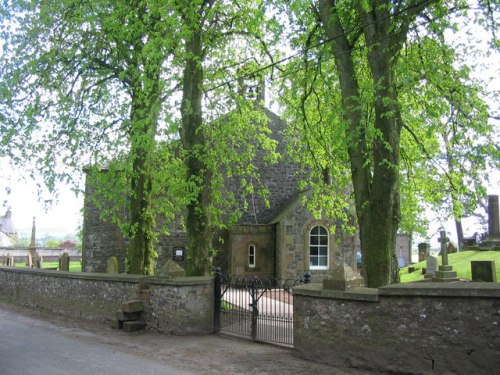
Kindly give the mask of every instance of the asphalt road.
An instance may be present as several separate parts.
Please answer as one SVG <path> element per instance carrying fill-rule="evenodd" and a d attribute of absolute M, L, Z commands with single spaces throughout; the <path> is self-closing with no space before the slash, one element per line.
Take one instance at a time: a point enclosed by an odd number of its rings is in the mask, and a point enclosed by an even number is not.
<path fill-rule="evenodd" d="M 108 374 L 112 375 L 137 374 L 157 374 L 190 375 L 195 373 L 178 369 L 165 363 L 149 359 L 133 353 L 123 351 L 115 345 L 97 339 L 95 335 L 86 332 L 79 329 L 58 327 L 47 322 L 35 320 L 30 318 L 0 309 L 0 373 L 4 375 L 61 374 Z"/>
<path fill-rule="evenodd" d="M 57 316 L 51 313 L 24 308 L 8 304 L 0 299 L 0 375 L 57 375 L 61 374 L 130 375 L 164 374 L 231 375 L 300 375 L 304 374 L 325 375 L 365 375 L 369 372 L 349 368 L 341 369 L 297 358 L 292 350 L 265 344 L 260 344 L 232 337 L 210 335 L 199 337 L 174 336 L 149 332 L 126 333 L 121 330 L 113 330 L 106 325 L 82 320 L 74 320 Z"/>

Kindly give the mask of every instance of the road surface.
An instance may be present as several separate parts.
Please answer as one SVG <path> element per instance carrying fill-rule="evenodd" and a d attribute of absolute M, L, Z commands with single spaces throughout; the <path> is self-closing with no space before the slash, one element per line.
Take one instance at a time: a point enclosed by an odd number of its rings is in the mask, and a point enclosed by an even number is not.
<path fill-rule="evenodd" d="M 0 300 L 0 375 L 57 375 L 61 374 L 130 375 L 164 374 L 173 375 L 240 375 L 300 375 L 304 374 L 325 375 L 365 375 L 370 373 L 353 369 L 341 369 L 296 358 L 292 350 L 230 337 L 212 335 L 199 337 L 174 336 L 149 332 L 126 333 L 120 330 L 113 330 L 107 326 L 86 321 L 59 317 L 53 314 L 11 305 Z"/>

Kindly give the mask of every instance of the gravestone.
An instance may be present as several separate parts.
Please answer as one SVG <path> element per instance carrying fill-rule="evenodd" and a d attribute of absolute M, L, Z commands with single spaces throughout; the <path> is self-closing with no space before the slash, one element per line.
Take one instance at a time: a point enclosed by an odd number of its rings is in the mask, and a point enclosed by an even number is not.
<path fill-rule="evenodd" d="M 70 260 L 69 256 L 67 252 L 63 252 L 59 260 L 59 271 L 64 271 L 69 272 L 69 264 Z"/>
<path fill-rule="evenodd" d="M 430 245 L 427 243 L 419 243 L 418 246 L 418 261 L 421 262 L 426 260 L 429 255 L 429 253 Z"/>
<path fill-rule="evenodd" d="M 488 195 L 488 235 L 484 241 L 479 245 L 479 250 L 495 250 L 500 251 L 500 228 L 499 205 L 499 199 L 498 195 Z"/>
<path fill-rule="evenodd" d="M 448 263 L 447 243 L 449 242 L 449 238 L 446 237 L 446 233 L 444 230 L 440 230 L 440 236 L 439 241 L 441 245 L 441 251 L 440 253 L 442 257 L 442 264 L 435 273 L 434 278 L 433 276 L 433 281 L 443 282 L 452 281 L 458 281 L 457 274 Z"/>
<path fill-rule="evenodd" d="M 35 217 L 33 217 L 32 230 L 31 239 L 29 249 L 30 256 L 31 260 L 31 264 L 30 268 L 37 267 L 35 268 L 40 268 L 42 267 L 38 267 L 38 261 L 37 263 L 38 255 L 38 254 L 36 250 L 36 228 Z"/>
<path fill-rule="evenodd" d="M 29 268 L 33 268 L 33 259 L 30 251 L 28 251 L 27 256 L 27 261 L 26 266 Z"/>
<path fill-rule="evenodd" d="M 118 262 L 117 257 L 113 256 L 109 258 L 108 257 L 106 268 L 106 273 L 111 274 L 118 274 L 119 272 Z"/>
<path fill-rule="evenodd" d="M 185 277 L 186 273 L 184 269 L 174 261 L 172 260 L 167 260 L 167 261 L 164 266 L 160 268 L 157 274 L 158 277 L 162 277 L 170 279 L 172 278 Z"/>
<path fill-rule="evenodd" d="M 435 273 L 438 268 L 438 262 L 437 257 L 431 256 L 430 255 L 427 259 L 426 264 L 426 269 L 425 278 L 433 278 L 435 275 Z"/>
<path fill-rule="evenodd" d="M 344 262 L 340 262 L 342 263 L 336 266 L 335 266 L 323 280 L 323 288 L 333 290 L 346 290 L 359 287 L 364 287 L 365 285 L 364 279 L 359 273 L 355 271 Z"/>
<path fill-rule="evenodd" d="M 488 195 L 488 225 L 489 233 L 488 231 L 489 236 L 494 237 L 498 237 L 500 234 L 500 228 L 499 199 L 498 195 Z"/>
<path fill-rule="evenodd" d="M 37 253 L 36 255 L 35 268 L 42 269 L 43 267 L 43 257 Z"/>
<path fill-rule="evenodd" d="M 471 261 L 471 273 L 473 282 L 496 282 L 496 274 L 495 261 L 482 260 L 480 261 Z"/>

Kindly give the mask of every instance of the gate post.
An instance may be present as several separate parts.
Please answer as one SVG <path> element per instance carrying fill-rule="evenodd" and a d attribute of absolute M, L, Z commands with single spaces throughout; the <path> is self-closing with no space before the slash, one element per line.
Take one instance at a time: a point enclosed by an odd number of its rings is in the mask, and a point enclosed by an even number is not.
<path fill-rule="evenodd" d="M 258 304 L 257 297 L 256 287 L 257 285 L 257 279 L 254 275 L 251 279 L 251 304 L 250 304 L 252 308 L 251 325 L 251 336 L 253 341 L 255 341 L 257 337 L 257 320 L 259 312 L 258 313 L 258 309 L 257 302 Z"/>
<path fill-rule="evenodd" d="M 220 267 L 217 267 L 213 270 L 215 271 L 214 282 L 214 333 L 220 332 L 220 316 L 221 312 L 222 290 L 222 278 L 223 276 Z"/>

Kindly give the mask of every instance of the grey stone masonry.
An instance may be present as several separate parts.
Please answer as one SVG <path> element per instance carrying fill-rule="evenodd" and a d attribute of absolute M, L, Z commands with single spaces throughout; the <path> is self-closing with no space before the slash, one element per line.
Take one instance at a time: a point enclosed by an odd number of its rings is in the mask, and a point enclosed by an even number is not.
<path fill-rule="evenodd" d="M 163 267 L 161 267 L 157 273 L 158 278 L 159 277 L 172 278 L 185 277 L 186 273 L 184 269 L 174 261 L 172 260 L 167 260 L 167 261 Z"/>
<path fill-rule="evenodd" d="M 125 261 L 126 245 L 124 237 L 118 225 L 101 217 L 101 210 L 98 208 L 93 200 L 96 195 L 96 190 L 90 183 L 86 183 L 85 188 L 84 211 L 83 237 L 82 246 L 82 270 L 85 272 L 106 272 L 108 259 L 113 256 L 117 258 L 119 266 L 119 272 L 125 272 Z M 120 214 L 122 220 L 125 216 L 124 208 Z M 88 179 L 92 177 L 89 171 L 86 177 Z M 105 171 L 101 173 L 109 173 Z"/>
<path fill-rule="evenodd" d="M 363 277 L 356 271 L 343 262 L 334 267 L 332 271 L 323 279 L 323 285 L 324 289 L 341 290 L 346 290 L 355 288 L 364 287 L 365 283 Z"/>
<path fill-rule="evenodd" d="M 68 317 L 77 317 L 109 324 L 116 320 L 116 310 L 121 307 L 123 312 L 132 313 L 143 307 L 142 320 L 146 321 L 147 329 L 151 330 L 179 335 L 194 334 L 213 334 L 213 295 L 213 277 L 199 277 L 168 279 L 137 275 L 118 274 L 62 272 L 22 268 L 0 267 L 0 297 L 19 304 L 38 307 Z M 125 301 L 129 303 L 122 306 Z"/>
<path fill-rule="evenodd" d="M 345 291 L 324 290 L 320 284 L 308 284 L 294 288 L 294 345 L 296 354 L 309 360 L 325 362 L 335 366 L 360 368 L 370 372 L 401 374 L 495 374 L 500 366 L 500 285 L 496 283 L 457 282 L 447 283 L 420 282 L 393 285 L 377 289 L 362 288 Z"/>

